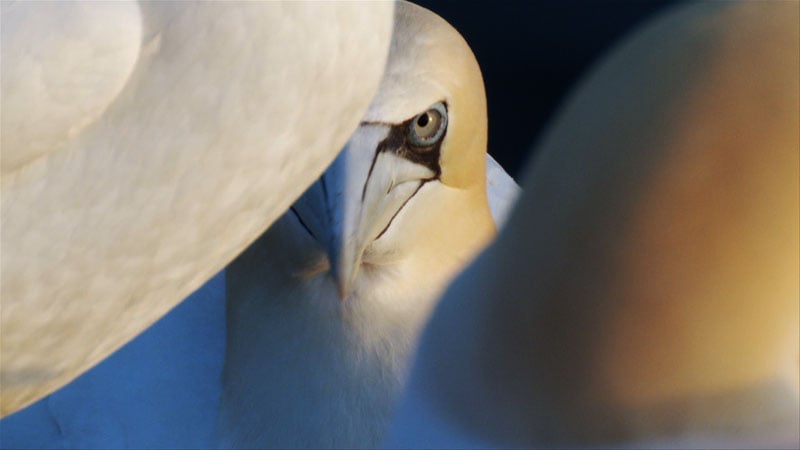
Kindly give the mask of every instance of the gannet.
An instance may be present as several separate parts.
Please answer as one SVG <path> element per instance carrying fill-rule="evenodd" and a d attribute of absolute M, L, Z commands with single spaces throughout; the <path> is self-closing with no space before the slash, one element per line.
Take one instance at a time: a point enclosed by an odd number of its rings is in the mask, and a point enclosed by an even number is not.
<path fill-rule="evenodd" d="M 492 161 L 487 173 L 487 132 L 486 103 L 481 72 L 469 47 L 457 31 L 434 13 L 407 2 L 396 4 L 394 30 L 386 69 L 375 99 L 343 151 L 317 182 L 255 243 L 227 268 L 227 344 L 220 417 L 220 434 L 223 445 L 238 448 L 275 447 L 341 448 L 372 447 L 380 444 L 405 374 L 406 364 L 420 327 L 445 284 L 496 233 L 487 195 L 487 174 L 500 193 L 519 189 Z"/>
<path fill-rule="evenodd" d="M 428 323 L 387 448 L 453 448 L 457 447 L 796 448 L 800 443 L 799 257 L 800 225 L 798 122 L 800 38 L 798 2 L 710 3 L 683 5 L 652 22 L 624 41 L 584 80 L 556 118 L 541 145 L 539 158 L 528 174 L 517 206 L 498 240 L 453 282 Z"/>
<path fill-rule="evenodd" d="M 387 2 L 310 4 L 265 2 L 220 4 L 151 2 L 73 3 L 2 2 L 2 199 L 2 276 L 0 320 L 0 415 L 6 415 L 64 384 L 136 335 L 224 266 L 281 215 L 333 159 L 363 116 L 382 77 L 391 31 L 393 4 Z"/>

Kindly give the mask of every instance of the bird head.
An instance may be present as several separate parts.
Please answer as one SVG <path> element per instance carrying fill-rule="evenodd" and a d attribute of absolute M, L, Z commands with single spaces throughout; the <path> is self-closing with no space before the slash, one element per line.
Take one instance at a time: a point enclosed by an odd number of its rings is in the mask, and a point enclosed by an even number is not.
<path fill-rule="evenodd" d="M 378 91 L 362 121 L 336 160 L 293 207 L 306 228 L 326 247 L 333 276 L 342 299 L 349 297 L 365 267 L 374 272 L 391 266 L 394 270 L 412 260 L 416 276 L 440 274 L 443 281 L 480 249 L 494 232 L 486 191 L 486 155 L 487 133 L 486 101 L 479 67 L 468 45 L 455 29 L 433 13 L 410 3 L 398 3 L 388 64 Z"/>

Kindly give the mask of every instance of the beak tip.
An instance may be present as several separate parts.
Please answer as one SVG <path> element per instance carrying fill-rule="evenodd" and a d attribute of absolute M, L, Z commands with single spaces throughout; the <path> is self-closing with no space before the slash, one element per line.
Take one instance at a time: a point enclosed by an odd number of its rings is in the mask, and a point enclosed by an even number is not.
<path fill-rule="evenodd" d="M 355 258 L 349 257 L 342 258 L 340 253 L 333 251 L 329 251 L 332 261 L 331 274 L 333 278 L 340 301 L 346 301 L 352 292 L 355 277 L 359 263 Z M 349 253 L 346 248 L 343 252 L 346 257 Z"/>
<path fill-rule="evenodd" d="M 332 271 L 333 279 L 339 299 L 343 301 L 347 300 L 350 295 L 351 289 L 351 284 L 345 275 L 338 272 L 337 270 Z"/>
<path fill-rule="evenodd" d="M 337 289 L 340 301 L 346 301 L 349 296 L 349 290 L 345 287 L 343 283 L 337 283 Z"/>

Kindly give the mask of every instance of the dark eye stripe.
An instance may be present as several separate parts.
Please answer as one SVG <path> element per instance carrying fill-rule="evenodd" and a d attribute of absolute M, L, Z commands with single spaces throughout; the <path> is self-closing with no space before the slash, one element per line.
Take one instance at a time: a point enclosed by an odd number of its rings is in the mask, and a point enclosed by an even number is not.
<path fill-rule="evenodd" d="M 384 152 L 391 153 L 417 164 L 423 165 L 432 171 L 435 175 L 429 180 L 438 180 L 441 175 L 440 157 L 441 153 L 441 145 L 447 133 L 447 128 L 444 129 L 442 137 L 433 145 L 422 147 L 414 145 L 408 141 L 408 130 L 411 123 L 419 117 L 415 116 L 399 124 L 389 124 L 381 122 L 374 122 L 366 121 L 360 124 L 365 125 L 375 124 L 388 125 L 391 127 L 387 137 L 379 143 L 374 154 L 369 171 L 362 190 L 362 204 L 364 200 L 367 186 L 371 177 L 376 161 L 379 155 Z M 447 104 L 442 102 L 447 111 Z"/>

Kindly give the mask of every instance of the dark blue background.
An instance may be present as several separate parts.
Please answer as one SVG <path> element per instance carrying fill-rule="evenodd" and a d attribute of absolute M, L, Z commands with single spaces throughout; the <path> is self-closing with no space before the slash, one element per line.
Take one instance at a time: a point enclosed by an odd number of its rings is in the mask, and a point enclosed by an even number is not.
<path fill-rule="evenodd" d="M 563 98 L 579 79 L 609 48 L 627 33 L 656 13 L 679 2 L 674 0 L 552 1 L 508 1 L 488 2 L 445 0 L 419 0 L 415 2 L 439 14 L 460 31 L 473 50 L 481 67 L 486 86 L 489 112 L 489 152 L 514 176 L 518 175 L 530 149 Z"/>

